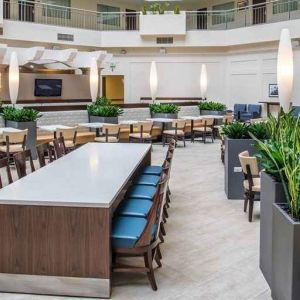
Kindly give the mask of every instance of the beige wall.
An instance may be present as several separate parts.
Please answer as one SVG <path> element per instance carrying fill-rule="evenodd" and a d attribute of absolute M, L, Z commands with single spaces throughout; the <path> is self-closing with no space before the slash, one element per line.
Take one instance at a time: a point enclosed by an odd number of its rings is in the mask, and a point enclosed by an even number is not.
<path fill-rule="evenodd" d="M 60 99 L 64 100 L 73 99 L 90 99 L 89 81 L 89 77 L 86 75 L 55 74 L 38 74 L 24 73 L 20 75 L 20 85 L 18 99 L 21 100 L 31 100 L 56 99 Z M 43 79 L 62 79 L 62 97 L 34 97 L 34 86 L 36 78 Z M 0 97 L 5 100 L 9 100 L 8 81 L 8 77 L 7 73 L 2 75 L 2 86 L 0 90 Z"/>

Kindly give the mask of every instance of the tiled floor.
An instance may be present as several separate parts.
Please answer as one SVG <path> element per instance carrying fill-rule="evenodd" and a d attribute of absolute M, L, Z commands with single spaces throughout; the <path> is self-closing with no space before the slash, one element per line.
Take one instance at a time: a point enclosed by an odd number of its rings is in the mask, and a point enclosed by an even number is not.
<path fill-rule="evenodd" d="M 271 300 L 269 289 L 259 269 L 259 208 L 256 203 L 253 223 L 248 223 L 247 218 L 242 209 L 242 201 L 227 200 L 224 191 L 224 169 L 219 157 L 219 142 L 214 144 L 188 143 L 186 148 L 178 147 L 175 152 L 171 183 L 172 197 L 169 220 L 166 226 L 167 233 L 166 242 L 162 245 L 163 259 L 163 268 L 156 270 L 156 277 L 158 284 L 158 292 L 152 292 L 145 276 L 120 274 L 114 276 L 112 299 L 137 299 L 148 300 L 162 299 L 190 300 L 194 299 L 205 300 Z M 0 299 L 19 300 L 59 300 L 72 298 L 8 294 L 0 294 Z M 155 146 L 153 153 L 153 163 L 161 163 L 166 151 L 160 146 Z"/>

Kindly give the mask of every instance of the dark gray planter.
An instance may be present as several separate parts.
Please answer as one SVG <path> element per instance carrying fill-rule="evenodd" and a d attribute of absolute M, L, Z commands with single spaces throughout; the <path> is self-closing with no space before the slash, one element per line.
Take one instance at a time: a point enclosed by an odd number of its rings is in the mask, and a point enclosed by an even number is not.
<path fill-rule="evenodd" d="M 32 155 L 33 159 L 36 159 L 37 158 L 36 147 L 37 133 L 37 129 L 36 122 L 18 122 L 6 120 L 5 123 L 6 127 L 10 127 L 22 130 L 27 129 L 28 129 L 28 134 L 26 144 L 26 148 L 31 150 Z"/>
<path fill-rule="evenodd" d="M 262 171 L 261 177 L 260 218 L 260 267 L 263 274 L 270 287 L 272 283 L 272 238 L 273 216 L 273 204 L 285 202 L 285 196 L 282 184 L 266 173 Z"/>
<path fill-rule="evenodd" d="M 215 115 L 222 116 L 226 114 L 226 111 L 222 111 L 206 110 L 200 110 L 200 115 Z"/>
<path fill-rule="evenodd" d="M 239 160 L 238 155 L 242 152 L 248 150 L 250 155 L 252 155 L 256 152 L 254 147 L 255 141 L 252 139 L 232 139 L 225 137 L 225 160 L 224 165 L 225 163 L 225 191 L 228 199 L 237 199 L 239 200 L 244 198 L 244 192 L 243 183 L 244 177 Z"/>
<path fill-rule="evenodd" d="M 300 300 L 300 222 L 295 222 L 286 212 L 283 208 L 287 204 L 273 204 L 273 245 L 272 266 L 273 264 L 272 273 L 272 298 L 275 300 Z"/>
<path fill-rule="evenodd" d="M 163 118 L 172 119 L 176 119 L 178 118 L 178 114 L 166 113 L 151 113 L 151 117 L 154 118 Z"/>
<path fill-rule="evenodd" d="M 118 117 L 107 117 L 93 116 L 89 116 L 89 121 L 92 123 L 97 122 L 101 123 L 105 123 L 118 124 Z"/>

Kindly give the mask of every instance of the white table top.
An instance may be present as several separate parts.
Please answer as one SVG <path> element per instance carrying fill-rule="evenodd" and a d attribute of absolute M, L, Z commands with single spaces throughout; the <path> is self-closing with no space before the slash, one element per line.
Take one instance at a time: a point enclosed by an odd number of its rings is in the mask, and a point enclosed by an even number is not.
<path fill-rule="evenodd" d="M 174 121 L 176 119 L 161 118 L 149 118 L 145 120 L 150 121 L 164 123 L 170 123 Z"/>
<path fill-rule="evenodd" d="M 91 123 L 79 123 L 78 126 L 90 128 L 96 129 L 97 128 L 101 128 L 105 125 L 111 125 L 111 124 L 99 122 L 93 122 Z"/>
<path fill-rule="evenodd" d="M 31 205 L 56 206 L 81 207 L 102 207 L 107 208 L 112 205 L 116 197 L 123 188 L 126 183 L 150 149 L 150 144 L 131 144 L 127 143 L 111 144 L 90 143 L 83 146 L 67 155 L 13 183 L 0 190 L 0 204 Z"/>
<path fill-rule="evenodd" d="M 222 119 L 224 118 L 224 116 L 216 115 L 202 115 L 200 116 L 185 116 L 181 117 L 181 119 L 188 120 L 202 120 L 206 118 Z"/>
<path fill-rule="evenodd" d="M 138 124 L 139 121 L 135 120 L 122 120 L 124 121 L 120 121 L 119 124 L 122 125 L 133 125 Z"/>
<path fill-rule="evenodd" d="M 56 124 L 58 125 L 46 125 L 38 126 L 39 129 L 46 131 L 54 132 L 55 131 L 59 128 L 60 129 L 68 129 L 73 127 L 62 125 Z"/>
<path fill-rule="evenodd" d="M 0 128 L 0 134 L 3 134 L 3 132 L 19 132 L 22 130 L 10 127 L 2 127 L 4 128 Z"/>

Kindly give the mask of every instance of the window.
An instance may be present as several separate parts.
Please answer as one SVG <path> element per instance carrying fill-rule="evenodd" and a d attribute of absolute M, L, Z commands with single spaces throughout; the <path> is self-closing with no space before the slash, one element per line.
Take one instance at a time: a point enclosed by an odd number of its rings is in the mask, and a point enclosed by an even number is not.
<path fill-rule="evenodd" d="M 292 0 L 293 1 L 287 0 L 280 0 L 274 3 L 273 4 L 273 14 L 277 14 L 286 12 L 298 10 L 298 1 Z"/>
<path fill-rule="evenodd" d="M 227 3 L 213 6 L 213 11 L 217 11 L 213 13 L 212 20 L 212 25 L 225 24 L 223 23 L 233 22 L 234 20 L 234 11 L 229 11 L 234 9 L 234 2 L 229 2 Z"/>
<path fill-rule="evenodd" d="M 44 5 L 43 10 L 43 16 L 51 17 L 56 18 L 71 19 L 71 12 L 70 8 L 71 4 L 71 0 L 46 0 L 45 3 L 50 5 L 48 6 L 46 5 Z M 50 6 L 51 5 L 57 5 L 57 7 L 53 6 Z"/>
<path fill-rule="evenodd" d="M 98 17 L 98 23 L 105 24 L 105 25 L 120 26 L 120 14 L 119 16 L 120 9 L 119 7 L 115 7 L 101 4 L 98 4 L 97 7 L 97 11 L 101 13 Z M 115 15 L 114 13 L 115 11 Z"/>

